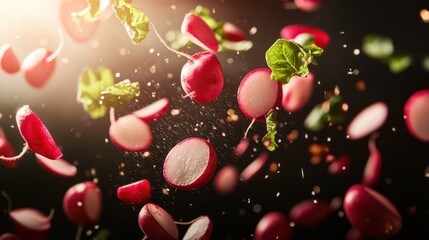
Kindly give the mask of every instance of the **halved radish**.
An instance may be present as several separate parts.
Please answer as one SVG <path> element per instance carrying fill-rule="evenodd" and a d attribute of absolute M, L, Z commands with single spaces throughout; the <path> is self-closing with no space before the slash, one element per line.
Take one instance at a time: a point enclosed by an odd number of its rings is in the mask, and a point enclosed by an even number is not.
<path fill-rule="evenodd" d="M 24 76 L 27 82 L 33 87 L 40 88 L 44 86 L 50 78 L 54 71 L 55 70 L 56 62 L 55 60 L 48 61 L 47 59 L 54 53 L 50 50 L 45 48 L 38 48 L 28 54 L 24 59 L 22 63 L 22 71 L 24 72 Z"/>
<path fill-rule="evenodd" d="M 119 118 L 115 121 L 111 123 L 109 130 L 109 135 L 112 142 L 114 144 L 118 147 L 126 151 L 141 151 L 146 149 L 150 147 L 152 142 L 152 132 L 149 124 L 143 121 L 133 114 L 129 114 Z"/>
<path fill-rule="evenodd" d="M 350 138 L 354 140 L 362 138 L 372 133 L 381 127 L 385 122 L 387 118 L 388 114 L 388 109 L 387 105 L 383 102 L 376 102 L 367 107 L 359 112 L 348 125 L 347 132 Z"/>
<path fill-rule="evenodd" d="M 382 159 L 381 154 L 378 149 L 375 142 L 378 135 L 372 135 L 368 142 L 368 147 L 370 154 L 365 167 L 363 176 L 362 177 L 362 184 L 369 187 L 373 187 L 377 182 L 380 176 L 382 164 Z"/>
<path fill-rule="evenodd" d="M 370 237 L 380 239 L 386 239 L 391 238 L 398 234 L 402 227 L 402 218 L 399 212 L 393 204 L 384 196 L 372 189 L 359 184 L 357 184 L 350 187 L 345 194 L 343 208 L 347 218 L 353 227 Z"/>
<path fill-rule="evenodd" d="M 412 136 L 424 142 L 429 142 L 429 89 L 424 89 L 418 91 L 411 95 L 407 101 L 404 106 L 404 117 L 407 129 Z"/>
<path fill-rule="evenodd" d="M 0 235 L 0 240 L 19 240 L 19 237 L 12 233 L 2 233 L 4 234 Z"/>
<path fill-rule="evenodd" d="M 6 72 L 10 74 L 13 74 L 19 72 L 20 68 L 21 68 L 20 63 L 17 58 L 10 45 L 11 44 L 5 43 L 7 44 L 3 44 L 0 48 L 0 62 L 2 69 Z"/>
<path fill-rule="evenodd" d="M 85 226 L 96 223 L 99 219 L 101 214 L 102 206 L 102 196 L 101 191 L 97 185 L 90 181 L 80 183 L 76 184 L 69 188 L 65 194 L 63 200 L 63 209 L 66 215 L 71 222 L 80 226 Z"/>
<path fill-rule="evenodd" d="M 328 34 L 320 29 L 310 26 L 302 24 L 291 24 L 281 29 L 280 36 L 285 39 L 289 40 L 293 40 L 299 35 L 305 33 L 312 35 L 314 38 L 314 43 L 318 46 L 322 48 L 326 48 L 330 41 L 330 38 Z"/>
<path fill-rule="evenodd" d="M 322 4 L 323 0 L 294 0 L 294 2 L 299 9 L 306 12 L 312 12 L 318 9 Z"/>
<path fill-rule="evenodd" d="M 47 216 L 39 210 L 31 208 L 17 208 L 19 209 L 14 209 L 9 212 L 9 216 L 15 226 L 18 235 L 27 235 L 31 233 L 36 234 L 45 233 L 50 229 L 51 225 L 51 220 L 49 216 Z"/>
<path fill-rule="evenodd" d="M 170 105 L 168 98 L 162 98 L 140 109 L 133 112 L 133 114 L 137 116 L 138 118 L 144 120 L 142 121 L 151 122 L 156 121 L 159 117 L 165 114 L 168 109 Z"/>
<path fill-rule="evenodd" d="M 192 223 L 187 230 L 183 238 L 183 240 L 209 240 L 211 236 L 213 229 L 213 225 L 211 219 L 207 216 L 201 216 L 191 222 Z"/>
<path fill-rule="evenodd" d="M 351 162 L 351 157 L 348 155 L 342 155 L 336 159 L 329 164 L 328 171 L 330 173 L 336 175 L 344 174 L 348 169 Z"/>
<path fill-rule="evenodd" d="M 60 159 L 63 155 L 61 151 L 58 147 L 50 133 L 46 127 L 37 115 L 30 109 L 28 105 L 25 105 L 18 109 L 16 116 L 16 122 L 19 129 L 20 133 L 26 142 L 29 148 L 36 153 L 37 153 L 50 159 Z"/>
<path fill-rule="evenodd" d="M 241 181 L 246 182 L 252 179 L 256 176 L 261 172 L 263 167 L 267 161 L 269 157 L 269 153 L 267 152 L 263 152 L 254 160 L 241 172 L 240 177 Z"/>
<path fill-rule="evenodd" d="M 64 177 L 72 177 L 76 175 L 77 173 L 77 167 L 63 159 L 52 160 L 41 155 L 36 153 L 36 157 L 37 161 L 44 169 L 53 174 L 57 176 Z"/>
<path fill-rule="evenodd" d="M 138 181 L 125 185 L 121 186 L 117 188 L 117 197 L 122 201 L 127 203 L 139 205 L 141 204 L 142 205 L 146 203 L 150 200 L 151 196 L 151 185 L 149 181 L 145 179 Z"/>
<path fill-rule="evenodd" d="M 148 203 L 143 206 L 138 215 L 138 223 L 141 230 L 143 231 L 147 238 L 154 240 L 177 240 L 179 237 L 179 232 L 177 226 L 174 221 L 170 214 L 161 207 L 152 203 Z"/>
<path fill-rule="evenodd" d="M 254 236 L 254 240 L 287 240 L 292 239 L 292 229 L 290 226 L 289 221 L 285 215 L 281 212 L 277 211 L 273 211 L 265 214 L 259 221 L 255 229 Z"/>
<path fill-rule="evenodd" d="M 15 151 L 11 144 L 9 142 L 4 133 L 4 132 L 0 126 L 0 156 L 6 157 L 7 158 L 5 159 L 0 158 L 0 161 L 6 166 L 10 168 L 16 168 L 16 167 L 18 163 L 17 159 L 11 159 L 13 160 L 6 159 L 11 157 L 15 156 Z"/>
<path fill-rule="evenodd" d="M 230 22 L 225 22 L 223 26 L 223 34 L 226 40 L 234 42 L 239 42 L 245 40 L 245 35 L 243 31 L 238 27 L 234 24 Z"/>
<path fill-rule="evenodd" d="M 172 186 L 178 189 L 185 190 L 193 190 L 202 187 L 208 183 L 212 177 L 216 169 L 217 163 L 217 156 L 214 148 L 209 141 L 195 137 L 190 137 L 180 142 L 172 149 L 170 151 L 166 157 L 163 167 L 163 174 L 166 181 Z"/>
<path fill-rule="evenodd" d="M 214 177 L 213 181 L 213 185 L 216 192 L 223 195 L 232 193 L 236 188 L 238 183 L 239 177 L 239 173 L 236 167 L 232 165 L 228 165 L 223 167 L 218 171 Z"/>
<path fill-rule="evenodd" d="M 234 153 L 236 157 L 241 157 L 248 148 L 250 143 L 250 139 L 248 138 L 244 138 L 240 140 L 240 141 L 234 149 Z"/>
<path fill-rule="evenodd" d="M 187 13 L 185 16 L 181 26 L 181 33 L 188 37 L 191 42 L 199 46 L 205 50 L 209 51 L 213 53 L 218 51 L 219 47 L 219 44 L 217 40 L 214 32 L 206 22 L 200 17 L 192 13 Z"/>
<path fill-rule="evenodd" d="M 328 201 L 320 199 L 316 200 L 308 199 L 310 200 L 304 200 L 294 205 L 290 211 L 289 216 L 291 221 L 295 222 L 296 225 L 306 227 L 313 227 L 317 225 L 321 222 L 325 220 L 332 215 L 333 211 L 332 207 Z"/>
<path fill-rule="evenodd" d="M 283 95 L 282 100 L 282 105 L 285 111 L 294 112 L 304 107 L 312 95 L 314 83 L 314 75 L 310 72 L 307 77 L 293 76 L 287 84 L 282 84 L 282 91 Z"/>

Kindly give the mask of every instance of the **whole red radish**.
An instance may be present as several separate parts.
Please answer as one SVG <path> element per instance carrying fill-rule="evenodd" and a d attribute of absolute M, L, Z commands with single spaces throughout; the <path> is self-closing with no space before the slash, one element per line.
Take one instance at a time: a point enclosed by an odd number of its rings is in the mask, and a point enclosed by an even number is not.
<path fill-rule="evenodd" d="M 330 38 L 328 34 L 322 30 L 318 28 L 312 26 L 301 24 L 291 24 L 281 29 L 280 36 L 285 39 L 290 40 L 294 40 L 298 35 L 303 34 L 309 34 L 313 36 L 314 38 L 314 42 L 318 47 L 322 48 L 326 48 L 330 42 Z"/>
<path fill-rule="evenodd" d="M 138 217 L 138 223 L 141 230 L 145 233 L 146 237 L 152 240 L 177 240 L 179 237 L 179 232 L 177 226 L 169 213 L 161 207 L 155 204 L 151 203 L 146 203 L 139 212 Z"/>
<path fill-rule="evenodd" d="M 223 26 L 223 34 L 226 40 L 234 42 L 239 42 L 245 40 L 245 35 L 243 31 L 238 27 L 234 24 L 230 22 L 225 22 Z"/>
<path fill-rule="evenodd" d="M 146 203 L 150 200 L 151 194 L 151 185 L 149 181 L 145 179 L 138 181 L 125 185 L 121 186 L 117 188 L 117 197 L 122 201 L 127 203 L 139 205 L 141 204 L 142 205 Z"/>
<path fill-rule="evenodd" d="M 213 230 L 213 224 L 211 220 L 208 216 L 201 216 L 196 219 L 192 221 L 192 223 L 188 228 L 183 238 L 183 240 L 210 240 L 211 235 Z"/>
<path fill-rule="evenodd" d="M 297 7 L 303 11 L 308 12 L 312 12 L 317 10 L 318 9 L 319 9 L 323 2 L 323 0 L 294 0 L 295 3 Z"/>
<path fill-rule="evenodd" d="M 214 32 L 206 22 L 200 17 L 192 13 L 187 13 L 184 18 L 182 23 L 181 30 L 182 34 L 188 37 L 191 42 L 199 46 L 205 50 L 209 51 L 213 53 L 218 51 L 219 47 L 219 44 L 217 40 Z"/>
<path fill-rule="evenodd" d="M 133 112 L 133 114 L 139 118 L 140 119 L 146 122 L 152 122 L 157 120 L 158 118 L 166 113 L 170 105 L 170 101 L 166 98 L 164 97 L 140 109 Z"/>
<path fill-rule="evenodd" d="M 109 135 L 112 142 L 114 144 L 122 150 L 135 152 L 144 150 L 150 147 L 152 142 L 152 132 L 149 124 L 143 121 L 133 114 L 129 114 L 119 118 L 111 123 L 109 130 Z"/>
<path fill-rule="evenodd" d="M 11 44 L 6 43 L 0 47 L 0 61 L 1 67 L 6 73 L 13 74 L 19 72 L 21 67 L 20 63 L 17 58 L 10 45 Z"/>
<path fill-rule="evenodd" d="M 412 136 L 419 140 L 423 142 L 429 142 L 429 89 L 422 89 L 424 90 L 419 90 L 412 94 L 406 102 L 404 106 L 404 116 L 405 122 L 407 129 Z"/>
<path fill-rule="evenodd" d="M 50 50 L 45 48 L 38 48 L 28 54 L 24 59 L 22 63 L 22 69 L 25 78 L 28 83 L 32 86 L 36 88 L 42 88 L 48 81 L 52 75 L 55 69 L 56 65 L 56 60 L 49 57 L 54 53 Z"/>
<path fill-rule="evenodd" d="M 267 213 L 261 218 L 256 226 L 254 234 L 254 240 L 287 240 L 292 239 L 292 229 L 290 226 L 289 221 L 285 215 L 281 212 L 277 211 L 273 211 Z"/>

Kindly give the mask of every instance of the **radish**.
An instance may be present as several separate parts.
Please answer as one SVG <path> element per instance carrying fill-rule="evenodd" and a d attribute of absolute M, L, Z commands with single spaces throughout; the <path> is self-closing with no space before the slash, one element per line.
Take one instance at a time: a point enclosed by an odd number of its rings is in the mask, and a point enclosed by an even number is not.
<path fill-rule="evenodd" d="M 158 118 L 166 113 L 170 105 L 168 98 L 162 98 L 138 110 L 132 113 L 140 119 L 146 122 L 152 122 L 157 120 Z"/>
<path fill-rule="evenodd" d="M 360 231 L 352 227 L 351 227 L 347 233 L 345 239 L 346 240 L 365 240 L 367 239 L 366 235 L 365 235 Z"/>
<path fill-rule="evenodd" d="M 384 196 L 372 189 L 359 184 L 357 184 L 350 187 L 345 194 L 343 206 L 345 214 L 352 226 L 366 235 L 373 238 L 382 239 L 386 239 L 391 238 L 398 234 L 402 227 L 402 218 L 399 212 L 393 204 Z"/>
<path fill-rule="evenodd" d="M 19 240 L 18 236 L 14 235 L 16 234 L 10 233 L 2 233 L 4 234 L 0 235 L 0 240 Z"/>
<path fill-rule="evenodd" d="M 36 153 L 36 159 L 39 164 L 45 169 L 49 172 L 57 176 L 62 177 L 72 177 L 76 175 L 77 174 L 77 170 L 76 166 L 73 165 L 63 159 L 59 159 L 55 160 L 49 159 L 41 155 Z"/>
<path fill-rule="evenodd" d="M 234 153 L 236 157 L 241 157 L 248 148 L 250 143 L 250 142 L 249 138 L 244 138 L 240 140 L 240 141 L 234 149 Z"/>
<path fill-rule="evenodd" d="M 373 187 L 377 182 L 380 176 L 382 163 L 382 158 L 380 153 L 377 147 L 375 142 L 378 135 L 376 134 L 372 136 L 371 137 L 368 142 L 368 146 L 370 153 L 370 154 L 365 167 L 364 172 L 361 183 L 366 186 L 369 187 Z"/>
<path fill-rule="evenodd" d="M 179 232 L 177 226 L 174 221 L 170 214 L 161 207 L 155 204 L 151 203 L 146 203 L 139 212 L 138 217 L 138 223 L 140 228 L 146 236 L 148 238 L 152 240 L 177 240 L 179 237 Z"/>
<path fill-rule="evenodd" d="M 213 225 L 211 219 L 207 216 L 201 216 L 192 221 L 192 223 L 187 230 L 183 238 L 183 240 L 210 240 L 211 235 L 213 230 Z"/>
<path fill-rule="evenodd" d="M 424 89 L 418 91 L 411 95 L 407 101 L 404 106 L 404 117 L 406 126 L 410 134 L 417 139 L 424 142 L 429 142 L 429 123 L 428 125 L 429 119 L 429 89 Z"/>
<path fill-rule="evenodd" d="M 342 155 L 330 163 L 328 168 L 328 172 L 335 175 L 340 175 L 345 173 L 348 169 L 351 162 L 351 157 L 348 155 Z"/>
<path fill-rule="evenodd" d="M 299 9 L 305 12 L 311 12 L 315 11 L 321 7 L 323 1 L 321 0 L 294 0 L 294 2 Z"/>
<path fill-rule="evenodd" d="M 163 174 L 166 181 L 172 186 L 178 189 L 185 190 L 193 190 L 202 187 L 208 183 L 216 170 L 217 162 L 217 156 L 214 148 L 209 141 L 195 137 L 190 137 L 180 142 L 172 149 L 170 151 L 166 157 L 163 167 Z"/>
<path fill-rule="evenodd" d="M 5 43 L 7 44 L 3 44 L 0 48 L 0 62 L 2 69 L 6 72 L 10 74 L 13 74 L 19 72 L 21 67 L 19 62 L 17 58 L 10 45 L 11 44 Z"/>
<path fill-rule="evenodd" d="M 311 200 L 304 200 L 298 203 L 292 207 L 289 214 L 290 218 L 296 225 L 306 227 L 313 227 L 317 225 L 328 218 L 333 214 L 333 210 L 331 207 L 330 202 L 321 199 L 315 200 L 309 199 Z"/>
<path fill-rule="evenodd" d="M 0 160 L 5 166 L 6 166 L 10 168 L 16 168 L 18 163 L 17 159 L 10 159 L 8 158 L 13 158 L 14 155 L 15 157 L 15 151 L 11 144 L 9 142 L 4 133 L 4 132 L 0 126 Z M 1 158 L 2 157 L 6 157 L 6 159 Z"/>
<path fill-rule="evenodd" d="M 151 194 L 151 185 L 149 181 L 145 179 L 142 180 L 138 181 L 137 181 L 117 188 L 117 196 L 121 201 L 132 204 L 141 205 L 142 205 L 146 203 L 150 200 Z"/>
<path fill-rule="evenodd" d="M 132 152 L 145 150 L 151 146 L 152 140 L 152 132 L 149 124 L 139 119 L 136 115 L 132 114 L 127 115 L 123 116 L 116 120 L 112 121 L 109 130 L 109 135 L 112 142 L 114 144 L 121 149 Z"/>
<path fill-rule="evenodd" d="M 254 240 L 287 240 L 292 239 L 292 229 L 289 224 L 289 220 L 287 218 L 282 212 L 277 211 L 273 211 L 265 214 L 259 221 L 255 229 L 254 236 Z"/>
<path fill-rule="evenodd" d="M 15 226 L 16 231 L 19 236 L 24 239 L 29 239 L 26 237 L 31 237 L 31 239 L 47 239 L 46 234 L 51 227 L 51 218 L 40 211 L 36 209 L 30 208 L 20 208 L 18 209 L 14 209 L 9 212 L 9 216 Z"/>
<path fill-rule="evenodd" d="M 283 38 L 289 40 L 294 40 L 298 35 L 303 34 L 309 34 L 314 37 L 314 42 L 318 47 L 322 48 L 326 48 L 330 41 L 330 38 L 328 34 L 320 29 L 310 26 L 302 24 L 293 24 L 285 27 L 281 29 L 280 36 Z"/>
<path fill-rule="evenodd" d="M 282 100 L 282 106 L 284 110 L 290 112 L 294 112 L 302 108 L 307 103 L 310 98 L 313 91 L 314 81 L 314 75 L 310 72 L 307 77 L 293 76 L 287 84 L 282 84 L 282 91 L 283 95 Z"/>
<path fill-rule="evenodd" d="M 206 22 L 200 17 L 192 13 L 187 13 L 184 18 L 181 27 L 181 32 L 193 43 L 199 46 L 205 50 L 213 53 L 217 52 L 219 48 L 219 44 L 217 40 L 214 32 Z"/>
<path fill-rule="evenodd" d="M 263 152 L 254 160 L 241 172 L 240 177 L 241 181 L 246 182 L 252 179 L 258 175 L 262 170 L 263 167 L 266 163 L 269 157 L 269 153 L 267 152 Z"/>
<path fill-rule="evenodd" d="M 216 173 L 216 174 L 213 180 L 213 185 L 216 192 L 222 195 L 224 195 L 232 193 L 236 188 L 238 183 L 239 177 L 239 173 L 236 167 L 232 165 L 228 165 L 223 167 Z"/>
<path fill-rule="evenodd" d="M 362 138 L 372 133 L 378 129 L 383 125 L 386 120 L 388 113 L 388 109 L 387 105 L 383 102 L 376 102 L 367 107 L 359 112 L 353 119 L 349 124 L 347 131 L 348 136 L 349 135 L 350 139 L 354 140 Z"/>
<path fill-rule="evenodd" d="M 229 22 L 225 22 L 223 25 L 223 34 L 226 40 L 234 42 L 239 42 L 245 40 L 245 35 L 243 31 L 234 24 Z"/>

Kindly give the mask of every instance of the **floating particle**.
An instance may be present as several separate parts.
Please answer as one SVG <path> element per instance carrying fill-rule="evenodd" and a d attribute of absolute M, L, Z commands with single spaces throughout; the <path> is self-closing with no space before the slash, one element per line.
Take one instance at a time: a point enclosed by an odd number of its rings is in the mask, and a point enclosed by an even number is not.
<path fill-rule="evenodd" d="M 358 69 L 354 69 L 353 71 L 353 75 L 357 75 L 355 76 L 359 75 L 360 71 Z"/>
<path fill-rule="evenodd" d="M 259 204 L 255 204 L 252 209 L 254 213 L 260 213 L 262 209 L 262 206 Z"/>
<path fill-rule="evenodd" d="M 234 61 L 234 59 L 232 58 L 228 58 L 227 61 L 228 64 L 232 64 Z"/>
<path fill-rule="evenodd" d="M 226 119 L 226 122 L 231 123 L 233 122 L 237 122 L 239 120 L 239 116 L 236 114 L 234 109 L 228 109 L 227 113 L 228 115 Z"/>
<path fill-rule="evenodd" d="M 115 72 L 115 77 L 119 78 L 121 75 L 118 71 L 116 74 Z"/>
<path fill-rule="evenodd" d="M 249 31 L 250 36 L 251 35 L 255 35 L 257 32 L 257 28 L 256 27 L 252 27 Z"/>
<path fill-rule="evenodd" d="M 93 40 L 90 42 L 90 46 L 95 49 L 99 47 L 100 45 L 99 41 L 97 40 Z"/>
<path fill-rule="evenodd" d="M 167 76 L 168 79 L 172 79 L 173 78 L 173 74 L 172 73 L 168 73 Z"/>
<path fill-rule="evenodd" d="M 354 49 L 353 52 L 354 55 L 359 55 L 360 54 L 360 50 L 358 49 Z"/>
<path fill-rule="evenodd" d="M 278 167 L 277 163 L 273 162 L 272 162 L 269 167 L 270 171 L 273 173 L 277 172 L 278 171 Z"/>
<path fill-rule="evenodd" d="M 173 4 L 169 7 L 173 10 L 176 10 L 176 5 Z"/>
<path fill-rule="evenodd" d="M 420 12 L 420 16 L 423 22 L 425 23 L 429 23 L 429 10 L 425 9 L 422 9 Z"/>
<path fill-rule="evenodd" d="M 155 51 L 155 49 L 154 48 L 150 48 L 149 51 L 149 53 L 153 54 Z"/>
<path fill-rule="evenodd" d="M 172 114 L 170 115 L 176 116 L 180 114 L 180 110 L 178 109 L 172 109 L 170 113 Z"/>
<path fill-rule="evenodd" d="M 429 178 L 429 167 L 428 165 L 425 169 L 425 177 Z"/>
<path fill-rule="evenodd" d="M 155 65 L 153 65 L 149 68 L 149 72 L 153 74 L 155 74 L 157 70 L 157 69 Z"/>
<path fill-rule="evenodd" d="M 69 63 L 69 59 L 67 58 L 61 58 L 60 62 L 61 61 L 64 65 L 65 64 Z"/>
<path fill-rule="evenodd" d="M 355 86 L 358 91 L 364 91 L 366 88 L 366 82 L 362 80 L 358 80 L 360 81 L 357 81 Z"/>
<path fill-rule="evenodd" d="M 343 48 L 347 48 L 347 44 L 343 44 Z"/>
<path fill-rule="evenodd" d="M 119 54 L 122 56 L 123 56 L 127 55 L 128 51 L 128 50 L 124 48 L 120 48 L 119 50 Z"/>
<path fill-rule="evenodd" d="M 296 130 L 292 130 L 287 136 L 287 140 L 290 142 L 292 142 L 298 138 L 299 134 L 300 133 Z"/>
<path fill-rule="evenodd" d="M 169 195 L 170 189 L 168 188 L 162 188 L 162 193 L 167 196 Z"/>

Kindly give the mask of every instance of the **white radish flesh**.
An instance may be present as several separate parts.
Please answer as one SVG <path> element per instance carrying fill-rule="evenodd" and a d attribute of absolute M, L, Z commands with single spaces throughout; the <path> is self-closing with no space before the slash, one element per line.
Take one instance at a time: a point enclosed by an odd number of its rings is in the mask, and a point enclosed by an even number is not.
<path fill-rule="evenodd" d="M 6 43 L 0 47 L 0 61 L 1 67 L 6 73 L 13 74 L 19 72 L 21 67 L 20 63 L 17 58 L 10 45 Z"/>
<path fill-rule="evenodd" d="M 165 114 L 168 109 L 170 105 L 170 101 L 166 98 L 162 98 L 144 107 L 143 108 L 133 112 L 133 114 L 143 121 L 150 122 L 156 121 L 159 117 Z"/>
<path fill-rule="evenodd" d="M 386 104 L 382 102 L 376 102 L 367 107 L 359 112 L 353 119 L 349 124 L 347 131 L 348 136 L 349 135 L 350 139 L 354 140 L 362 138 L 372 133 L 378 129 L 383 125 L 387 118 L 388 114 L 388 108 Z"/>
<path fill-rule="evenodd" d="M 240 177 L 241 181 L 246 182 L 254 178 L 255 177 L 261 172 L 263 167 L 267 161 L 269 157 L 269 156 L 268 152 L 263 152 L 254 160 L 241 172 Z"/>
<path fill-rule="evenodd" d="M 129 114 L 119 118 L 115 121 L 111 123 L 109 130 L 109 135 L 112 142 L 114 144 L 122 150 L 135 152 L 144 150 L 150 147 L 152 142 L 152 132 L 149 124 L 136 117 L 134 114 Z"/>
<path fill-rule="evenodd" d="M 16 227 L 21 229 L 25 231 L 40 232 L 47 231 L 51 228 L 51 223 L 50 218 L 40 211 L 36 209 L 28 208 L 21 208 L 15 209 L 9 212 L 9 216 L 16 226 Z"/>
<path fill-rule="evenodd" d="M 148 203 L 143 206 L 138 215 L 138 223 L 140 228 L 149 239 L 156 240 L 177 240 L 179 236 L 179 232 L 177 226 L 169 213 L 161 207 L 152 203 Z"/>
<path fill-rule="evenodd" d="M 407 101 L 404 106 L 404 115 L 406 126 L 410 134 L 417 139 L 424 142 L 429 142 L 429 89 L 423 89 L 425 90 L 420 90 L 414 93 Z"/>
<path fill-rule="evenodd" d="M 283 84 L 282 87 L 283 92 L 282 105 L 285 111 L 294 112 L 304 107 L 312 95 L 314 83 L 314 75 L 310 72 L 307 77 L 293 76 L 287 84 Z"/>
<path fill-rule="evenodd" d="M 205 50 L 212 52 L 217 52 L 219 48 L 219 45 L 214 32 L 206 22 L 200 17 L 196 15 L 191 13 L 187 13 L 184 18 L 183 23 L 182 21 L 181 31 L 184 35 L 188 37 L 191 42 L 199 46 Z"/>
<path fill-rule="evenodd" d="M 214 177 L 213 181 L 213 185 L 216 192 L 222 195 L 230 194 L 231 193 L 236 189 L 239 179 L 239 173 L 236 167 L 232 165 L 228 165 L 223 167 L 218 171 Z"/>
<path fill-rule="evenodd" d="M 207 216 L 200 216 L 190 225 L 185 234 L 183 238 L 183 240 L 209 240 L 213 230 L 213 225 L 211 219 Z"/>
<path fill-rule="evenodd" d="M 39 164 L 46 170 L 51 173 L 57 176 L 64 177 L 72 177 L 76 175 L 77 173 L 77 167 L 63 159 L 59 159 L 55 160 L 49 159 L 41 155 L 36 153 L 36 159 Z"/>

